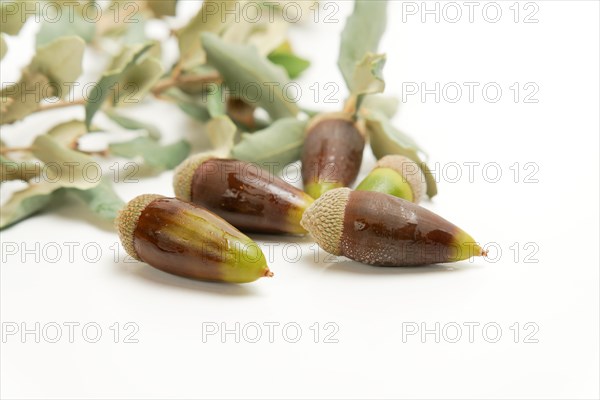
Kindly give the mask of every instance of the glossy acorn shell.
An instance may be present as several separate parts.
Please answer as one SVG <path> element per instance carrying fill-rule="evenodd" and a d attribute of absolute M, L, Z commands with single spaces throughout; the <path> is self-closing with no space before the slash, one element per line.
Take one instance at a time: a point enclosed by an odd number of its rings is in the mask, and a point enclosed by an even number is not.
<path fill-rule="evenodd" d="M 133 231 L 133 256 L 162 271 L 184 277 L 201 280 L 237 283 L 248 283 L 265 276 L 273 276 L 267 266 L 265 258 L 257 244 L 218 216 L 202 208 L 175 198 L 157 198 L 145 206 L 140 213 Z"/>
<path fill-rule="evenodd" d="M 217 214 L 242 231 L 271 234 L 305 234 L 306 230 L 299 224 L 305 210 L 314 200 L 304 192 L 265 170 L 253 164 L 237 160 L 213 158 L 205 161 L 196 169 L 191 180 L 191 201 Z"/>
<path fill-rule="evenodd" d="M 316 201 L 306 212 L 302 222 L 322 248 L 333 254 L 344 256 L 363 263 L 382 266 L 413 266 L 451 262 L 467 259 L 473 256 L 482 256 L 484 252 L 474 239 L 455 225 L 434 213 L 409 201 L 384 193 L 361 191 L 353 191 L 345 188 L 331 191 Z"/>
<path fill-rule="evenodd" d="M 344 114 L 339 113 L 318 117 L 308 126 L 302 154 L 302 174 L 305 191 L 315 199 L 327 191 L 336 188 L 350 186 L 356 179 L 361 166 L 365 142 L 364 136 L 356 126 L 353 120 Z"/>

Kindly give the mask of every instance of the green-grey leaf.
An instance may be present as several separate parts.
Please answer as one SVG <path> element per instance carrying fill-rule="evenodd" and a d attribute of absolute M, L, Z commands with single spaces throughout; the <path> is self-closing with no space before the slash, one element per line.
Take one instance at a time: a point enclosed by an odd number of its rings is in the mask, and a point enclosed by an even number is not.
<path fill-rule="evenodd" d="M 206 108 L 204 108 L 198 104 L 194 104 L 185 102 L 181 102 L 176 104 L 181 110 L 189 116 L 201 122 L 205 122 L 210 120 L 210 114 Z"/>
<path fill-rule="evenodd" d="M 74 120 L 62 123 L 52 128 L 48 133 L 48 134 L 61 145 L 68 148 L 75 149 L 77 148 L 79 138 L 87 133 L 87 130 L 84 122 L 79 120 Z"/>
<path fill-rule="evenodd" d="M 138 21 L 136 22 L 131 21 L 129 22 L 121 22 L 121 29 L 117 29 L 116 33 L 121 35 L 120 40 L 122 40 L 123 44 L 128 45 L 142 44 L 147 42 L 148 38 L 146 34 L 146 26 L 147 20 L 139 12 L 135 12 L 134 14 L 127 17 L 128 21 L 130 19 Z"/>
<path fill-rule="evenodd" d="M 10 35 L 17 35 L 25 23 L 28 17 L 34 13 L 28 13 L 24 12 L 25 8 L 30 1 L 20 0 L 14 1 L 6 1 L 0 2 L 0 32 Z M 29 7 L 33 6 L 31 3 Z"/>
<path fill-rule="evenodd" d="M 42 164 L 29 161 L 17 161 L 11 160 L 0 155 L 0 182 L 3 182 L 13 180 L 19 180 L 28 181 L 39 176 L 41 174 Z"/>
<path fill-rule="evenodd" d="M 226 113 L 226 104 L 223 98 L 222 88 L 220 85 L 216 85 L 217 89 L 213 92 L 212 91 L 207 94 L 207 108 L 210 115 L 213 118 L 227 114 Z"/>
<path fill-rule="evenodd" d="M 434 177 L 429 168 L 419 155 L 420 150 L 414 140 L 394 127 L 386 116 L 382 113 L 375 111 L 369 111 L 363 110 L 361 115 L 365 120 L 370 139 L 370 143 L 374 156 L 379 159 L 390 154 L 399 154 L 407 157 L 419 164 L 425 176 L 427 187 L 427 195 L 431 198 L 437 194 L 437 185 Z"/>
<path fill-rule="evenodd" d="M 35 95 L 30 93 L 40 93 L 40 88 L 48 88 L 48 79 L 45 75 L 37 73 L 31 73 L 27 70 L 24 70 L 21 78 L 18 83 L 6 86 L 0 93 L 0 124 L 8 124 L 19 120 L 34 112 L 39 108 L 39 103 Z M 27 92 L 31 95 L 25 95 Z"/>
<path fill-rule="evenodd" d="M 145 131 L 150 138 L 155 140 L 159 140 L 161 138 L 161 134 L 157 127 L 151 124 L 143 122 L 118 114 L 115 110 L 109 109 L 105 113 L 109 118 L 122 127 L 126 129 L 133 130 L 141 130 Z"/>
<path fill-rule="evenodd" d="M 235 135 L 237 130 L 236 126 L 227 115 L 220 115 L 210 120 L 206 125 L 206 131 L 213 148 L 214 152 L 222 157 L 227 157 L 233 148 Z"/>
<path fill-rule="evenodd" d="M 242 18 L 234 24 L 230 24 L 222 34 L 222 38 L 225 42 L 239 44 L 243 44 L 256 47 L 258 54 L 262 56 L 266 56 L 273 51 L 285 43 L 289 24 L 285 19 L 276 14 L 271 17 L 266 17 L 267 11 L 266 8 L 263 12 L 264 18 L 260 18 L 253 20 Z"/>
<path fill-rule="evenodd" d="M 32 145 L 32 152 L 34 156 L 46 164 L 47 173 L 53 175 L 47 179 L 63 187 L 72 187 L 80 189 L 88 189 L 99 185 L 99 179 L 96 179 L 100 167 L 92 158 L 77 151 L 62 146 L 58 140 L 47 134 L 37 136 Z"/>
<path fill-rule="evenodd" d="M 23 70 L 22 75 L 18 83 L 6 86 L 0 93 L 0 124 L 12 123 L 25 117 L 39 108 L 40 99 L 54 96 L 65 97 L 69 92 L 69 84 L 75 81 L 82 72 L 82 60 L 85 43 L 79 37 L 65 37 L 57 39 L 46 45 L 39 48 L 29 65 Z"/>
<path fill-rule="evenodd" d="M 136 45 L 128 47 L 114 59 L 109 70 L 105 72 L 97 84 L 92 89 L 90 93 L 88 102 L 86 105 L 86 125 L 89 129 L 93 117 L 109 94 L 115 84 L 118 83 L 124 71 L 136 64 L 137 60 L 147 51 L 148 51 L 153 44 L 146 44 L 144 45 Z"/>
<path fill-rule="evenodd" d="M 93 188 L 87 190 L 71 189 L 66 189 L 71 193 L 72 193 L 81 199 L 86 203 L 90 210 L 100 217 L 107 220 L 112 220 L 116 217 L 117 213 L 123 206 L 124 202 L 115 192 L 111 181 L 107 179 L 103 179 L 99 185 Z"/>
<path fill-rule="evenodd" d="M 375 0 L 356 0 L 354 6 L 354 10 L 351 16 L 347 20 L 341 35 L 341 39 L 340 52 L 338 60 L 338 65 L 341 71 L 349 89 L 354 92 L 355 83 L 354 82 L 355 70 L 367 53 L 377 53 L 379 42 L 386 28 L 387 1 Z"/>
<path fill-rule="evenodd" d="M 268 59 L 273 63 L 282 66 L 287 72 L 290 78 L 294 79 L 298 77 L 310 66 L 310 62 L 292 53 L 281 52 L 275 51 L 268 55 Z"/>
<path fill-rule="evenodd" d="M 378 111 L 382 113 L 390 120 L 397 112 L 399 105 L 399 100 L 396 98 L 391 96 L 375 95 L 369 95 L 365 96 L 361 104 L 361 109 L 373 111 Z"/>
<path fill-rule="evenodd" d="M 59 87 L 61 90 L 62 98 L 68 94 L 66 83 L 72 83 L 82 74 L 82 61 L 85 43 L 81 38 L 74 36 L 57 38 L 46 45 L 39 47 L 36 54 L 27 69 L 32 72 L 42 74 L 48 77 L 50 83 Z"/>
<path fill-rule="evenodd" d="M 353 84 L 351 91 L 353 95 L 373 94 L 383 92 L 385 88 L 385 84 L 382 73 L 386 60 L 386 55 L 367 53 L 361 62 L 357 64 L 354 73 L 352 82 Z"/>
<path fill-rule="evenodd" d="M 213 32 L 218 34 L 227 26 L 233 22 L 235 15 L 227 14 L 222 18 L 221 10 L 231 9 L 236 6 L 236 0 L 218 0 L 204 2 L 199 12 L 190 21 L 187 25 L 177 32 L 181 61 L 183 69 L 188 69 L 205 63 L 206 55 L 202 47 L 200 36 L 201 32 Z"/>
<path fill-rule="evenodd" d="M 36 45 L 39 47 L 49 43 L 58 38 L 66 36 L 77 36 L 81 38 L 87 43 L 91 42 L 95 34 L 95 24 L 90 20 L 88 20 L 76 13 L 72 13 L 68 10 L 62 10 L 59 20 L 52 20 L 44 19 L 36 37 Z"/>
<path fill-rule="evenodd" d="M 188 142 L 184 140 L 179 141 L 169 145 L 161 145 L 150 138 L 146 137 L 139 137 L 127 142 L 117 143 L 110 144 L 109 149 L 115 155 L 131 159 L 141 157 L 146 165 L 156 170 L 162 170 L 175 168 L 178 165 L 187 157 L 190 151 L 190 146 Z"/>
<path fill-rule="evenodd" d="M 164 69 L 158 59 L 152 57 L 148 57 L 137 63 L 132 65 L 124 70 L 117 84 L 119 89 L 116 96 L 112 99 L 115 105 L 128 105 L 140 103 L 154 85 L 164 73 Z"/>
<path fill-rule="evenodd" d="M 147 3 L 148 6 L 155 16 L 159 18 L 165 16 L 175 16 L 176 12 L 177 0 L 148 0 Z"/>
<path fill-rule="evenodd" d="M 205 122 L 209 121 L 211 117 L 207 107 L 206 103 L 202 101 L 202 97 L 207 97 L 203 95 L 197 96 L 192 96 L 185 93 L 180 88 L 171 88 L 163 93 L 163 96 L 172 99 L 182 111 L 191 117 L 201 122 Z"/>
<path fill-rule="evenodd" d="M 240 142 L 235 145 L 232 151 L 232 156 L 238 159 L 259 164 L 265 167 L 271 168 L 275 167 L 275 170 L 281 170 L 288 164 L 300 159 L 302 147 L 304 142 L 304 129 L 307 122 L 298 120 L 294 118 L 286 118 L 275 121 L 272 125 L 264 129 L 251 134 L 243 134 Z"/>
<path fill-rule="evenodd" d="M 4 34 L 0 34 L 0 60 L 2 60 L 6 54 L 8 50 L 8 47 L 4 38 Z"/>
<path fill-rule="evenodd" d="M 30 216 L 46 207 L 53 199 L 64 192 L 60 185 L 47 182 L 41 182 L 43 183 L 31 185 L 24 189 L 14 193 L 10 198 L 0 209 L 0 230 L 16 223 Z"/>
<path fill-rule="evenodd" d="M 202 33 L 202 42 L 207 54 L 207 62 L 216 68 L 222 75 L 229 89 L 235 97 L 239 97 L 248 103 L 260 106 L 268 112 L 272 119 L 276 119 L 295 116 L 299 110 L 296 104 L 285 97 L 283 89 L 288 82 L 287 74 L 283 68 L 272 63 L 259 55 L 255 47 L 251 46 L 227 43 L 214 34 L 210 33 Z"/>
<path fill-rule="evenodd" d="M 63 0 L 52 1 L 52 6 L 37 7 L 42 22 L 36 38 L 36 44 L 38 47 L 48 43 L 59 37 L 68 36 L 77 36 L 85 40 L 86 43 L 90 43 L 93 39 L 96 32 L 96 25 L 106 23 L 111 18 L 106 18 L 100 23 L 101 15 L 94 15 L 95 11 L 89 9 L 89 5 L 96 0 L 81 0 L 77 1 Z"/>

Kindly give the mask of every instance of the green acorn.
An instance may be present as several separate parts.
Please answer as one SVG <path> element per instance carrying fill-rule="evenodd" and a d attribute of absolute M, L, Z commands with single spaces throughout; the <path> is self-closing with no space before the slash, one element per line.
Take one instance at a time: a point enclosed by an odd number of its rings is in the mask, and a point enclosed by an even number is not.
<path fill-rule="evenodd" d="M 167 273 L 200 280 L 236 283 L 245 283 L 254 281 L 259 278 L 273 276 L 266 263 L 265 257 L 257 244 L 218 216 L 202 208 L 178 199 L 155 195 L 141 195 L 130 201 L 119 213 L 115 222 L 122 244 L 129 255 Z"/>
<path fill-rule="evenodd" d="M 356 188 L 356 190 L 386 193 L 418 204 L 422 199 L 426 191 L 426 183 L 424 174 L 418 164 L 406 157 L 399 155 L 389 155 L 380 159 L 374 168 Z"/>

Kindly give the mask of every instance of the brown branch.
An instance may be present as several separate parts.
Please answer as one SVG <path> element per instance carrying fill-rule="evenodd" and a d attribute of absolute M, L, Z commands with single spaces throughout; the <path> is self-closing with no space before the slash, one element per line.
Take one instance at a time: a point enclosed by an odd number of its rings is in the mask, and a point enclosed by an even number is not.
<path fill-rule="evenodd" d="M 159 97 L 165 91 L 173 87 L 189 84 L 216 83 L 220 83 L 222 79 L 220 75 L 215 72 L 215 73 L 204 75 L 182 75 L 178 74 L 174 76 L 166 78 L 160 81 L 153 87 L 152 92 L 153 96 Z"/>
<path fill-rule="evenodd" d="M 98 151 L 90 151 L 82 150 L 76 147 L 68 147 L 71 149 L 87 155 L 93 156 L 108 157 L 110 153 L 109 149 L 102 150 Z M 0 149 L 0 154 L 3 155 L 10 153 L 17 152 L 32 152 L 32 147 L 5 147 Z"/>
<path fill-rule="evenodd" d="M 4 148 L 0 148 L 0 154 L 2 154 L 2 155 L 14 152 L 27 152 L 31 151 L 31 147 L 16 147 L 12 148 L 6 147 L 2 147 Z"/>
<path fill-rule="evenodd" d="M 216 83 L 220 83 L 222 80 L 221 76 L 216 72 L 204 75 L 182 75 L 181 69 L 175 68 L 173 72 L 173 76 L 164 79 L 160 81 L 152 88 L 151 92 L 155 97 L 160 98 L 162 93 L 170 88 L 188 84 Z M 59 101 L 55 103 L 42 104 L 34 113 L 59 109 L 74 106 L 79 106 L 87 104 L 86 100 L 82 98 L 72 101 Z"/>
<path fill-rule="evenodd" d="M 84 154 L 92 156 L 106 157 L 110 156 L 110 151 L 107 147 L 107 149 L 98 151 L 86 151 L 78 149 L 73 149 Z"/>

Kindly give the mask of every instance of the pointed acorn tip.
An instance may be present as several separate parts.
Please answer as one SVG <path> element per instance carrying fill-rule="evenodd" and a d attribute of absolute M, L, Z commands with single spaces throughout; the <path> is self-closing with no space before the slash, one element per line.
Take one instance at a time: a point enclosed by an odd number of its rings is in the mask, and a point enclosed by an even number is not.
<path fill-rule="evenodd" d="M 488 253 L 488 250 L 482 248 L 479 244 L 475 243 L 473 246 L 473 250 L 472 255 L 474 257 L 486 257 Z"/>
<path fill-rule="evenodd" d="M 480 247 L 480 251 L 479 256 L 483 257 L 487 257 L 488 254 L 488 250 L 481 248 Z"/>
<path fill-rule="evenodd" d="M 264 274 L 265 277 L 272 278 L 274 275 L 274 273 L 267 268 Z"/>

